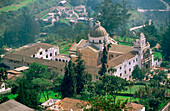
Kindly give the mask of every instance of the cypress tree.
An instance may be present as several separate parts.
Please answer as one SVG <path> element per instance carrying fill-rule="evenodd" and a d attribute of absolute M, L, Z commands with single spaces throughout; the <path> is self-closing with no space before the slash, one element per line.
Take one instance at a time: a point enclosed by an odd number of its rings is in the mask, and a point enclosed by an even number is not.
<path fill-rule="evenodd" d="M 108 53 L 106 47 L 106 43 L 104 41 L 104 47 L 103 51 L 102 55 L 103 53 L 101 60 L 102 66 L 99 71 L 98 73 L 102 76 L 103 75 L 107 72 L 107 55 Z"/>
<path fill-rule="evenodd" d="M 83 88 L 85 80 L 83 79 L 86 79 L 82 77 L 84 76 L 86 72 L 85 71 L 85 65 L 84 60 L 81 60 L 81 55 L 79 55 L 77 60 L 76 61 L 77 63 L 75 68 L 75 72 L 77 75 L 77 94 L 81 94 L 80 93 Z"/>
<path fill-rule="evenodd" d="M 65 68 L 65 72 L 64 77 L 62 82 L 61 87 L 62 96 L 64 97 L 69 96 L 71 91 L 70 90 L 71 87 L 70 83 L 70 79 L 68 71 L 69 73 L 68 69 L 69 71 L 67 64 L 66 64 Z"/>
<path fill-rule="evenodd" d="M 68 72 L 70 80 L 71 88 L 70 86 L 71 90 L 70 88 L 71 92 L 70 93 L 71 95 L 72 96 L 76 96 L 77 92 L 76 90 L 78 89 L 76 88 L 77 82 L 77 75 L 74 71 L 74 65 L 70 59 L 68 66 L 68 70 L 69 68 Z"/>

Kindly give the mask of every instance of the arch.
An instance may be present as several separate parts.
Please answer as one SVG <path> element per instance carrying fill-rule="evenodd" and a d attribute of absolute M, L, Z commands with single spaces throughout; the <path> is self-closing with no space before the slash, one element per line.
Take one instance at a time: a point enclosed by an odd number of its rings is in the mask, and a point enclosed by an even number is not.
<path fill-rule="evenodd" d="M 57 57 L 55 60 L 58 61 Z"/>
<path fill-rule="evenodd" d="M 62 62 L 65 62 L 65 60 L 62 60 Z"/>

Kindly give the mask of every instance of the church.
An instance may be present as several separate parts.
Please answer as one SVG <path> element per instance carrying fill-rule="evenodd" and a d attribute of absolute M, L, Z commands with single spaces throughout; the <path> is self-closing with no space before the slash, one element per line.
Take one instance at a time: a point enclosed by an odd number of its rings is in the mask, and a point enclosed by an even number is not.
<path fill-rule="evenodd" d="M 154 58 L 152 51 L 148 42 L 146 42 L 146 39 L 143 33 L 140 34 L 140 38 L 135 40 L 134 44 L 133 46 L 129 46 L 119 45 L 113 38 L 109 37 L 109 35 L 106 30 L 102 27 L 99 21 L 97 21 L 88 36 L 88 40 L 86 40 L 82 39 L 78 44 L 74 43 L 72 45 L 69 50 L 69 54 L 73 62 L 74 61 L 75 61 L 78 55 L 81 54 L 81 58 L 85 61 L 86 69 L 87 71 L 93 75 L 93 80 L 98 78 L 98 72 L 101 66 L 101 61 L 102 53 L 104 46 L 104 40 L 106 44 L 106 46 L 111 43 L 111 46 L 108 51 L 108 63 L 107 67 L 110 72 L 107 72 L 108 74 L 117 76 L 127 80 L 131 79 L 132 77 L 131 75 L 134 68 L 137 64 L 141 69 L 143 67 L 150 68 L 153 66 Z M 113 72 L 109 70 L 111 68 L 115 68 L 117 72 Z"/>
<path fill-rule="evenodd" d="M 61 75 L 64 75 L 64 68 L 66 64 L 66 63 L 70 61 L 70 59 L 74 62 L 77 58 L 80 53 L 81 57 L 85 62 L 86 67 L 86 71 L 91 74 L 92 74 L 92 79 L 95 80 L 99 79 L 100 74 L 99 76 L 98 72 L 102 65 L 101 62 L 102 54 L 104 46 L 104 41 L 106 45 L 106 47 L 109 43 L 111 47 L 109 48 L 108 53 L 107 68 L 109 72 L 107 72 L 108 74 L 117 76 L 122 78 L 128 80 L 132 78 L 131 75 L 134 68 L 137 64 L 140 68 L 144 67 L 149 68 L 155 66 L 154 55 L 153 57 L 152 51 L 148 42 L 146 42 L 146 39 L 143 33 L 141 33 L 140 38 L 135 40 L 134 44 L 133 46 L 129 46 L 119 45 L 117 41 L 110 37 L 106 30 L 101 26 L 99 21 L 97 21 L 88 36 L 88 40 L 86 40 L 82 39 L 78 44 L 74 43 L 72 45 L 69 49 L 69 55 L 64 55 L 59 53 L 59 47 L 44 43 L 37 43 L 29 44 L 20 48 L 14 52 L 12 53 L 6 54 L 3 58 L 3 62 L 12 69 L 14 69 L 18 67 L 27 66 L 28 66 L 34 62 L 48 66 L 51 69 L 57 70 Z M 112 72 L 112 71 L 108 69 L 113 69 L 111 68 L 115 68 L 117 72 Z"/>

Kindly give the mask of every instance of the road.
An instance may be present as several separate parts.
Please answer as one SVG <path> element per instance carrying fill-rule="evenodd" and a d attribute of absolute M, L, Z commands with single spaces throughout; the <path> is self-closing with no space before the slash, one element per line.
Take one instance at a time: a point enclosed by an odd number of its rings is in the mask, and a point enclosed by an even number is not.
<path fill-rule="evenodd" d="M 140 12 L 155 11 L 159 11 L 162 12 L 166 11 L 170 11 L 170 7 L 169 4 L 162 0 L 159 1 L 163 3 L 164 3 L 165 7 L 166 5 L 166 10 L 158 9 L 139 9 L 138 7 L 137 11 Z"/>

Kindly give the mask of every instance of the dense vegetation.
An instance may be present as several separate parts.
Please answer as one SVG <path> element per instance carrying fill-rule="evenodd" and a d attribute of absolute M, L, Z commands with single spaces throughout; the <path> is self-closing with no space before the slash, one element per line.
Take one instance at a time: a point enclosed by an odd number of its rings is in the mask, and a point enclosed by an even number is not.
<path fill-rule="evenodd" d="M 69 97 L 81 99 L 88 101 L 91 101 L 92 106 L 105 109 L 106 107 L 102 105 L 105 104 L 109 110 L 115 110 L 115 108 L 120 109 L 120 103 L 117 99 L 119 95 L 127 93 L 125 99 L 133 96 L 132 102 L 136 102 L 145 105 L 146 110 L 156 110 L 162 103 L 166 103 L 167 100 L 164 94 L 168 88 L 169 82 L 165 72 L 158 71 L 150 72 L 145 69 L 140 69 L 136 65 L 131 77 L 136 80 L 136 84 L 146 84 L 138 89 L 133 90 L 134 84 L 118 77 L 107 75 L 106 72 L 115 71 L 114 66 L 107 71 L 107 56 L 110 45 L 104 47 L 103 53 L 101 58 L 102 66 L 99 72 L 101 76 L 100 79 L 94 82 L 89 74 L 85 70 L 85 64 L 80 55 L 79 56 L 75 64 L 70 61 L 65 67 L 65 76 L 58 76 L 58 71 L 48 69 L 48 67 L 35 63 L 31 64 L 29 70 L 23 73 L 23 76 L 13 81 L 6 81 L 11 88 L 12 86 L 12 92 L 15 96 L 16 100 L 32 108 L 39 109 L 38 105 L 51 97 L 50 94 L 52 89 L 53 98 L 57 94 L 58 94 L 56 98 L 60 98 Z M 162 47 L 163 67 L 169 67 L 170 65 L 169 61 L 170 57 L 169 44 L 170 27 L 166 28 L 168 23 L 169 15 L 167 12 L 149 12 L 142 14 L 133 10 L 139 8 L 146 9 L 165 9 L 165 6 L 158 0 L 134 0 L 130 2 L 126 0 L 67 0 L 73 6 L 80 5 L 82 4 L 87 6 L 87 10 L 89 13 L 89 17 L 94 17 L 95 20 L 100 20 L 102 24 L 111 36 L 115 34 L 122 36 L 118 39 L 121 41 L 127 42 L 131 45 L 135 38 L 138 38 L 139 33 L 142 31 L 145 35 L 152 48 L 158 43 L 160 43 Z M 89 24 L 86 26 L 80 22 L 73 26 L 62 20 L 54 24 L 54 26 L 45 27 L 45 25 L 38 19 L 49 12 L 49 8 L 56 5 L 58 0 L 36 0 L 32 0 L 26 5 L 22 6 L 18 9 L 14 10 L 1 11 L 0 18 L 0 47 L 9 47 L 16 48 L 31 42 L 39 41 L 55 45 L 59 45 L 63 52 L 69 48 L 72 42 L 78 42 L 82 39 L 87 39 L 90 29 Z M 145 23 L 146 26 L 141 29 L 137 36 L 133 35 L 129 30 L 129 27 L 137 25 L 142 25 Z M 17 4 L 25 0 L 10 0 L 4 1 L 4 0 L 0 2 L 0 7 L 7 6 L 13 4 Z M 0 67 L 0 81 L 5 81 L 7 77 L 6 69 Z M 0 98 L 1 103 L 12 98 L 7 98 L 10 96 L 5 96 Z M 45 37 L 39 36 L 42 31 L 48 34 Z M 145 20 L 153 19 L 151 25 Z M 149 72 L 153 78 L 148 78 Z M 0 49 L 0 55 L 4 52 Z M 96 100 L 100 104 L 94 104 Z M 162 86 L 159 82 L 166 84 Z M 150 81 L 148 82 L 144 81 L 144 79 Z M 99 12 L 101 15 L 95 14 Z"/>

